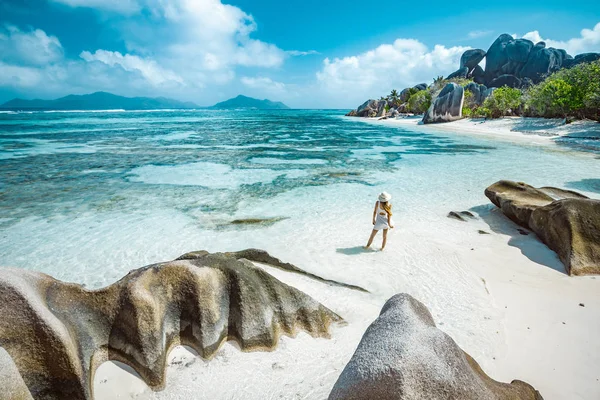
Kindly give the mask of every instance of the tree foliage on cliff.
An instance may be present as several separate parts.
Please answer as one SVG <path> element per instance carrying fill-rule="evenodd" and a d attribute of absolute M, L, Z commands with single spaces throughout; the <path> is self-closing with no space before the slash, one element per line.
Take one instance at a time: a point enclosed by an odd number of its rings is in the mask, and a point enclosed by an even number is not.
<path fill-rule="evenodd" d="M 562 117 L 573 116 L 579 118 L 588 118 L 600 120 L 600 60 L 589 63 L 583 63 L 569 69 L 563 69 L 551 75 L 545 80 L 529 89 L 526 95 L 526 111 L 528 115 L 546 117 Z"/>
<path fill-rule="evenodd" d="M 421 114 L 426 113 L 431 104 L 432 98 L 431 93 L 427 90 L 421 90 L 411 95 L 407 102 L 409 111 L 416 114 Z"/>

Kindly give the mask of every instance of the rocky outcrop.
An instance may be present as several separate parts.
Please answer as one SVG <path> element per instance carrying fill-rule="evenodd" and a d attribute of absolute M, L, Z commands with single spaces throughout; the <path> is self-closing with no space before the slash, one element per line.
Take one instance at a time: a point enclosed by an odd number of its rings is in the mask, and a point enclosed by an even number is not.
<path fill-rule="evenodd" d="M 573 58 L 568 58 L 564 61 L 564 65 L 566 68 L 570 68 L 577 65 L 582 63 L 593 62 L 599 60 L 600 60 L 600 53 L 584 53 L 578 55 Z"/>
<path fill-rule="evenodd" d="M 542 400 L 542 396 L 531 385 L 514 379 L 510 384 L 498 382 L 486 375 L 477 362 L 460 348 L 452 338 L 436 327 L 434 320 L 426 306 L 407 294 L 398 294 L 388 300 L 383 307 L 379 316 L 367 329 L 356 351 L 336 382 L 329 396 L 329 400 L 370 400 L 374 399 L 401 400 L 459 399 L 464 400 Z"/>
<path fill-rule="evenodd" d="M 486 98 L 490 93 L 485 85 L 478 84 L 474 82 L 471 82 L 465 86 L 465 91 L 468 91 L 472 93 L 472 95 L 469 100 L 470 104 L 468 105 L 478 105 L 476 106 L 482 105 Z"/>
<path fill-rule="evenodd" d="M 376 117 L 381 117 L 385 116 L 386 111 L 387 101 L 384 100 L 379 102 L 377 112 Z"/>
<path fill-rule="evenodd" d="M 503 74 L 489 82 L 488 85 L 489 87 L 498 88 L 505 86 L 511 87 L 512 88 L 516 88 L 521 87 L 522 83 L 520 79 L 513 75 L 507 74 Z"/>
<path fill-rule="evenodd" d="M 534 43 L 528 39 L 520 38 L 516 39 L 507 34 L 501 34 L 492 44 L 487 52 L 481 49 L 469 49 L 462 54 L 459 67 L 456 71 L 447 76 L 446 79 L 466 78 L 472 79 L 474 83 L 483 85 L 487 88 L 499 88 L 505 86 L 524 89 L 538 83 L 554 72 L 564 68 L 570 68 L 582 63 L 600 60 L 600 53 L 584 53 L 573 57 L 564 50 L 547 47 L 544 42 Z M 356 110 L 351 111 L 347 116 L 376 117 L 392 116 L 388 113 L 381 113 L 378 101 L 370 100 L 362 105 Z M 400 112 L 410 111 L 406 103 L 413 92 L 428 89 L 427 84 L 418 84 L 411 88 L 405 88 L 393 102 L 393 106 Z M 439 118 L 438 122 L 445 122 L 460 118 L 453 114 L 451 118 Z M 434 95 L 435 91 L 440 88 L 436 85 L 429 87 L 430 94 Z M 478 64 L 485 58 L 486 63 L 485 70 Z M 423 121 L 430 121 L 429 117 Z"/>
<path fill-rule="evenodd" d="M 425 124 L 430 123 L 447 122 L 456 120 L 462 118 L 462 109 L 464 98 L 464 91 L 463 87 L 454 83 L 448 83 L 442 90 L 437 97 L 432 103 L 422 120 Z"/>
<path fill-rule="evenodd" d="M 466 67 L 461 67 L 456 71 L 447 76 L 447 80 L 455 78 L 466 78 L 469 72 L 468 68 Z"/>
<path fill-rule="evenodd" d="M 507 34 L 502 34 L 496 39 L 487 52 L 485 74 L 482 80 L 475 80 L 479 83 L 482 83 L 489 87 L 499 87 L 503 85 L 520 88 L 531 84 L 539 82 L 552 73 L 562 68 L 568 68 L 583 62 L 589 62 L 600 59 L 600 53 L 588 53 L 579 55 L 573 58 L 564 49 L 547 48 L 545 42 L 539 42 L 535 44 L 529 40 L 521 38 L 517 39 Z"/>
<path fill-rule="evenodd" d="M 347 114 L 347 116 L 370 117 L 375 117 L 379 108 L 379 101 L 371 99 L 365 102 L 355 110 Z"/>
<path fill-rule="evenodd" d="M 483 59 L 486 55 L 485 51 L 481 49 L 471 49 L 464 52 L 461 57 L 460 62 L 460 68 L 468 68 L 469 73 L 475 69 Z"/>
<path fill-rule="evenodd" d="M 88 291 L 79 285 L 61 282 L 45 274 L 19 269 L 2 268 L 0 275 L 0 373 L 3 387 L 0 398 L 21 399 L 91 399 L 94 372 L 105 360 L 116 360 L 130 365 L 151 388 L 160 390 L 165 384 L 166 358 L 171 348 L 180 344 L 192 347 L 204 358 L 211 359 L 225 341 L 235 340 L 243 351 L 273 349 L 281 335 L 295 335 L 300 329 L 316 337 L 328 337 L 330 324 L 342 322 L 342 318 L 304 293 L 281 282 L 236 253 L 216 254 L 201 251 L 187 254 L 177 260 L 148 266 L 132 271 L 119 281 L 103 289 Z M 266 255 L 249 251 L 248 257 Z"/>
<path fill-rule="evenodd" d="M 486 189 L 485 194 L 505 215 L 518 224 L 535 232 L 542 241 L 559 256 L 569 275 L 581 275 L 600 274 L 600 200 L 593 200 L 576 192 L 550 187 L 535 188 L 527 184 L 508 181 L 499 181 Z"/>

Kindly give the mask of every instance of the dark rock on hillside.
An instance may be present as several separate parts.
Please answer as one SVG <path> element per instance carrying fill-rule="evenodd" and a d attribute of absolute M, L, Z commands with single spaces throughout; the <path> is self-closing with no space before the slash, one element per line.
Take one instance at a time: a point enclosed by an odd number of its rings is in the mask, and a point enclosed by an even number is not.
<path fill-rule="evenodd" d="M 385 303 L 378 318 L 367 329 L 353 356 L 340 375 L 329 396 L 329 400 L 428 400 L 432 399 L 489 400 L 543 400 L 542 396 L 530 385 L 522 381 L 514 380 L 509 384 L 496 381 L 487 376 L 475 360 L 461 349 L 451 337 L 437 328 L 432 316 L 426 306 L 407 294 L 397 294 Z"/>
<path fill-rule="evenodd" d="M 466 67 L 470 73 L 483 59 L 486 55 L 485 51 L 481 49 L 471 49 L 464 52 L 461 57 L 460 62 L 460 69 Z"/>
<path fill-rule="evenodd" d="M 486 61 L 485 76 L 474 81 L 485 84 L 489 87 L 499 85 L 492 82 L 504 75 L 512 75 L 520 80 L 513 79 L 509 80 L 504 79 L 504 83 L 512 87 L 522 87 L 531 83 L 537 83 L 552 73 L 562 68 L 574 66 L 581 62 L 588 62 L 600 58 L 600 54 L 593 53 L 577 56 L 574 60 L 564 49 L 547 48 L 544 42 L 534 44 L 529 39 L 515 39 L 506 34 L 501 34 L 492 45 L 486 55 Z"/>
<path fill-rule="evenodd" d="M 513 88 L 519 88 L 521 85 L 521 80 L 515 76 L 508 74 L 503 74 L 489 82 L 488 86 L 497 88 L 501 87 L 506 86 Z"/>
<path fill-rule="evenodd" d="M 482 105 L 486 97 L 487 90 L 488 88 L 484 85 L 478 84 L 474 82 L 471 82 L 465 86 L 465 90 L 471 91 L 473 97 L 469 100 L 471 105 Z"/>
<path fill-rule="evenodd" d="M 427 85 L 426 83 L 421 83 L 416 85 L 412 88 L 419 90 L 419 91 L 424 90 L 426 90 L 428 86 Z"/>
<path fill-rule="evenodd" d="M 275 349 L 282 334 L 293 336 L 302 330 L 315 337 L 328 337 L 331 324 L 344 322 L 341 317 L 303 292 L 283 283 L 247 260 L 269 254 L 252 250 L 239 253 L 210 253 L 203 251 L 188 253 L 174 261 L 151 265 L 131 271 L 119 281 L 102 289 L 90 291 L 76 284 L 62 282 L 42 273 L 22 269 L 4 268 L 0 270 L 0 377 L 11 379 L 1 381 L 0 399 L 55 399 L 86 400 L 93 399 L 93 378 L 96 370 L 106 360 L 117 360 L 131 366 L 152 389 L 163 389 L 166 382 L 167 356 L 173 347 L 180 344 L 190 346 L 205 359 L 211 359 L 226 340 L 235 340 L 242 351 Z M 280 261 L 271 257 L 265 261 L 276 263 Z M 285 264 L 275 267 L 286 268 Z"/>
<path fill-rule="evenodd" d="M 555 49 L 551 48 L 545 48 L 540 45 L 541 41 L 533 47 L 530 53 L 527 61 L 518 72 L 520 77 L 529 77 L 534 83 L 538 83 L 551 73 L 556 71 L 561 68 L 563 54 Z"/>
<path fill-rule="evenodd" d="M 600 274 L 600 200 L 594 200 L 573 191 L 549 187 L 535 188 L 527 184 L 508 181 L 499 181 L 486 189 L 485 194 L 505 215 L 518 224 L 535 232 L 542 241 L 551 249 L 555 251 L 565 266 L 567 271 L 571 275 L 581 275 Z"/>
<path fill-rule="evenodd" d="M 506 49 L 508 43 L 513 40 L 512 36 L 507 34 L 502 34 L 495 40 L 488 50 L 486 56 L 486 65 L 485 69 L 486 81 L 490 81 L 502 74 L 502 67 L 509 61 Z"/>
<path fill-rule="evenodd" d="M 462 118 L 462 109 L 464 98 L 464 88 L 456 83 L 448 83 L 442 90 L 436 99 L 432 103 L 422 120 L 425 124 L 429 123 L 448 122 Z"/>
<path fill-rule="evenodd" d="M 470 70 L 466 67 L 461 67 L 456 71 L 447 76 L 446 80 L 447 79 L 458 78 L 466 78 L 469 71 Z"/>
<path fill-rule="evenodd" d="M 600 59 L 600 53 L 585 53 L 575 56 L 575 58 L 567 59 L 564 61 L 564 65 L 566 68 L 570 68 L 581 63 L 592 62 Z"/>
<path fill-rule="evenodd" d="M 485 83 L 485 73 L 482 67 L 478 65 L 477 65 L 470 74 L 470 76 L 476 83 L 483 84 Z"/>

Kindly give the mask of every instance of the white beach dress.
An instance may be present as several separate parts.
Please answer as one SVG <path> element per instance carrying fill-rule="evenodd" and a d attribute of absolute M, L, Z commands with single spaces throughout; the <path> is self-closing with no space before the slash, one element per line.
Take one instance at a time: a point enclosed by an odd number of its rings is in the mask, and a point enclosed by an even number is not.
<path fill-rule="evenodd" d="M 382 208 L 380 203 L 378 200 L 377 205 L 377 214 L 375 224 L 373 228 L 373 229 L 378 231 L 384 229 L 389 229 L 388 218 L 387 212 Z"/>

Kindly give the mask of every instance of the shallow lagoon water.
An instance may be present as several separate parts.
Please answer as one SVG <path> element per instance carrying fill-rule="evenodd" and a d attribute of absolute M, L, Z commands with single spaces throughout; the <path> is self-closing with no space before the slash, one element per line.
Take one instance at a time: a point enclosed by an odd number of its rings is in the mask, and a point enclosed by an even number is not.
<path fill-rule="evenodd" d="M 598 159 L 558 146 L 544 148 L 513 145 L 465 136 L 412 131 L 408 128 L 382 126 L 342 117 L 342 111 L 289 110 L 281 111 L 207 111 L 18 113 L 0 114 L 0 190 L 1 228 L 0 264 L 40 270 L 66 280 L 80 282 L 94 288 L 114 282 L 131 268 L 176 257 L 180 253 L 201 248 L 231 250 L 252 246 L 272 248 L 277 241 L 295 241 L 303 235 L 309 235 L 299 251 L 334 252 L 336 247 L 324 248 L 326 241 L 311 243 L 309 238 L 330 238 L 338 221 L 355 221 L 366 230 L 373 196 L 383 188 L 392 192 L 405 217 L 427 219 L 430 212 L 439 213 L 472 199 L 483 204 L 482 189 L 499 178 L 515 179 L 542 185 L 576 185 L 579 190 L 597 191 L 593 182 L 600 174 Z M 290 217 L 272 227 L 224 229 L 228 222 L 239 217 Z"/>

